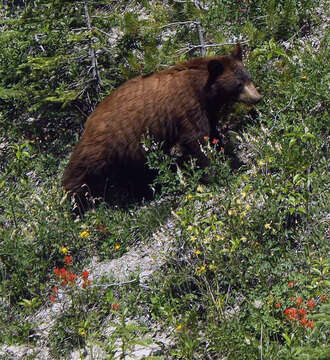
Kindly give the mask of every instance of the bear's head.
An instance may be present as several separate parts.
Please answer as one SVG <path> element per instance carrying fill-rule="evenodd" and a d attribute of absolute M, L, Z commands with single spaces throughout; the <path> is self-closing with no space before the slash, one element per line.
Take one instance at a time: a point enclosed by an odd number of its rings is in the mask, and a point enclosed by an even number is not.
<path fill-rule="evenodd" d="M 210 59 L 207 66 L 209 75 L 205 88 L 208 100 L 215 106 L 230 102 L 241 102 L 253 105 L 260 101 L 261 96 L 255 87 L 249 75 L 242 62 L 242 50 L 240 44 L 237 45 L 233 52 L 228 56 L 221 56 Z"/>

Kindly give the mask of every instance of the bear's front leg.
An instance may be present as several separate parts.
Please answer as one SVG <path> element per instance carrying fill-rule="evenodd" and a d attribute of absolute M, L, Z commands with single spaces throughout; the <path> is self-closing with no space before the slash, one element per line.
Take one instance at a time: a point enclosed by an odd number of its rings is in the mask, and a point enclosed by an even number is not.
<path fill-rule="evenodd" d="M 189 156 L 195 158 L 197 161 L 197 165 L 202 168 L 206 168 L 210 165 L 210 161 L 207 157 L 202 151 L 201 146 L 205 141 L 205 137 L 209 137 L 211 132 L 210 125 L 209 121 L 206 114 L 199 109 L 195 109 L 195 113 L 193 117 L 191 113 L 183 119 L 180 124 L 180 136 L 179 143 L 184 153 L 184 158 L 187 158 Z"/>
<path fill-rule="evenodd" d="M 196 159 L 196 163 L 199 167 L 203 169 L 209 166 L 210 165 L 210 161 L 207 157 L 203 152 L 201 148 L 201 141 L 196 140 L 181 144 L 182 148 L 184 156 L 183 156 L 185 161 L 189 159 L 190 156 L 190 158 L 194 158 Z"/>

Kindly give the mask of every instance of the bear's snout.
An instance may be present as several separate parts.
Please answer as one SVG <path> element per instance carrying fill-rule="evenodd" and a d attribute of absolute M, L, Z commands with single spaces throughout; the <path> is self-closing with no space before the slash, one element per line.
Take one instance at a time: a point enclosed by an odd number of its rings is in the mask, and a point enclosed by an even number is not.
<path fill-rule="evenodd" d="M 249 83 L 245 85 L 240 95 L 239 96 L 238 101 L 248 104 L 252 104 L 251 105 L 258 103 L 261 99 L 261 96 L 259 92 L 257 90 L 252 82 L 249 82 Z"/>

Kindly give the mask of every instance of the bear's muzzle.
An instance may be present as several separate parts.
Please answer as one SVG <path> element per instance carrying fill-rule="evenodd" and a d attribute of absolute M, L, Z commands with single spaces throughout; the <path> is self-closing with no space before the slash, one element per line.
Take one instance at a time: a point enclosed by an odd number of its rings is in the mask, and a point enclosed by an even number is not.
<path fill-rule="evenodd" d="M 257 91 L 253 83 L 251 82 L 249 82 L 249 83 L 245 85 L 240 95 L 239 96 L 238 101 L 248 104 L 252 104 L 251 105 L 258 103 L 260 101 L 261 97 L 260 93 Z"/>

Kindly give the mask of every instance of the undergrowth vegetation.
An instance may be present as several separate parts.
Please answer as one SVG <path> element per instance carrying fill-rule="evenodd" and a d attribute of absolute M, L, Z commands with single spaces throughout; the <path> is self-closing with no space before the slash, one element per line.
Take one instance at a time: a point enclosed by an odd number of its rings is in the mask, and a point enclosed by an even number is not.
<path fill-rule="evenodd" d="M 98 344 L 110 359 L 128 356 L 137 344 L 145 346 L 150 343 L 153 331 L 163 331 L 171 338 L 170 345 L 149 359 L 327 359 L 330 351 L 329 340 L 330 309 L 329 302 L 329 49 L 329 32 L 322 15 L 326 10 L 326 2 L 318 1 L 142 1 L 77 1 L 74 6 L 70 1 L 37 0 L 33 1 L 7 1 L 0 8 L 0 127 L 0 340 L 2 344 L 21 344 L 38 345 L 39 337 L 34 317 L 41 309 L 64 302 L 63 311 L 56 317 L 46 344 L 53 358 L 69 358 L 71 351 Z M 206 44 L 235 43 L 238 38 L 245 44 L 245 63 L 264 100 L 254 110 L 238 104 L 220 119 L 220 123 L 235 124 L 225 137 L 239 160 L 240 167 L 235 169 L 222 143 L 208 139 L 201 146 L 212 162 L 210 184 L 200 182 L 204 172 L 191 161 L 178 169 L 174 160 L 151 143 L 144 144 L 149 147 L 148 164 L 160 174 L 151 187 L 158 190 L 153 201 L 131 202 L 126 207 L 102 205 L 76 219 L 60 184 L 60 178 L 73 144 L 78 140 L 85 118 L 103 97 L 124 81 L 136 75 L 159 70 L 176 62 L 201 54 L 195 21 L 200 22 Z M 89 280 L 88 266 L 93 257 L 103 260 L 118 259 L 132 246 L 149 246 L 150 238 L 169 218 L 176 223 L 173 232 L 166 235 L 174 241 L 166 262 L 147 284 L 140 285 L 137 274 L 126 282 L 106 278 L 96 283 Z M 207 55 L 228 52 L 232 46 L 206 47 Z M 85 20 L 89 16 L 92 26 Z"/>

